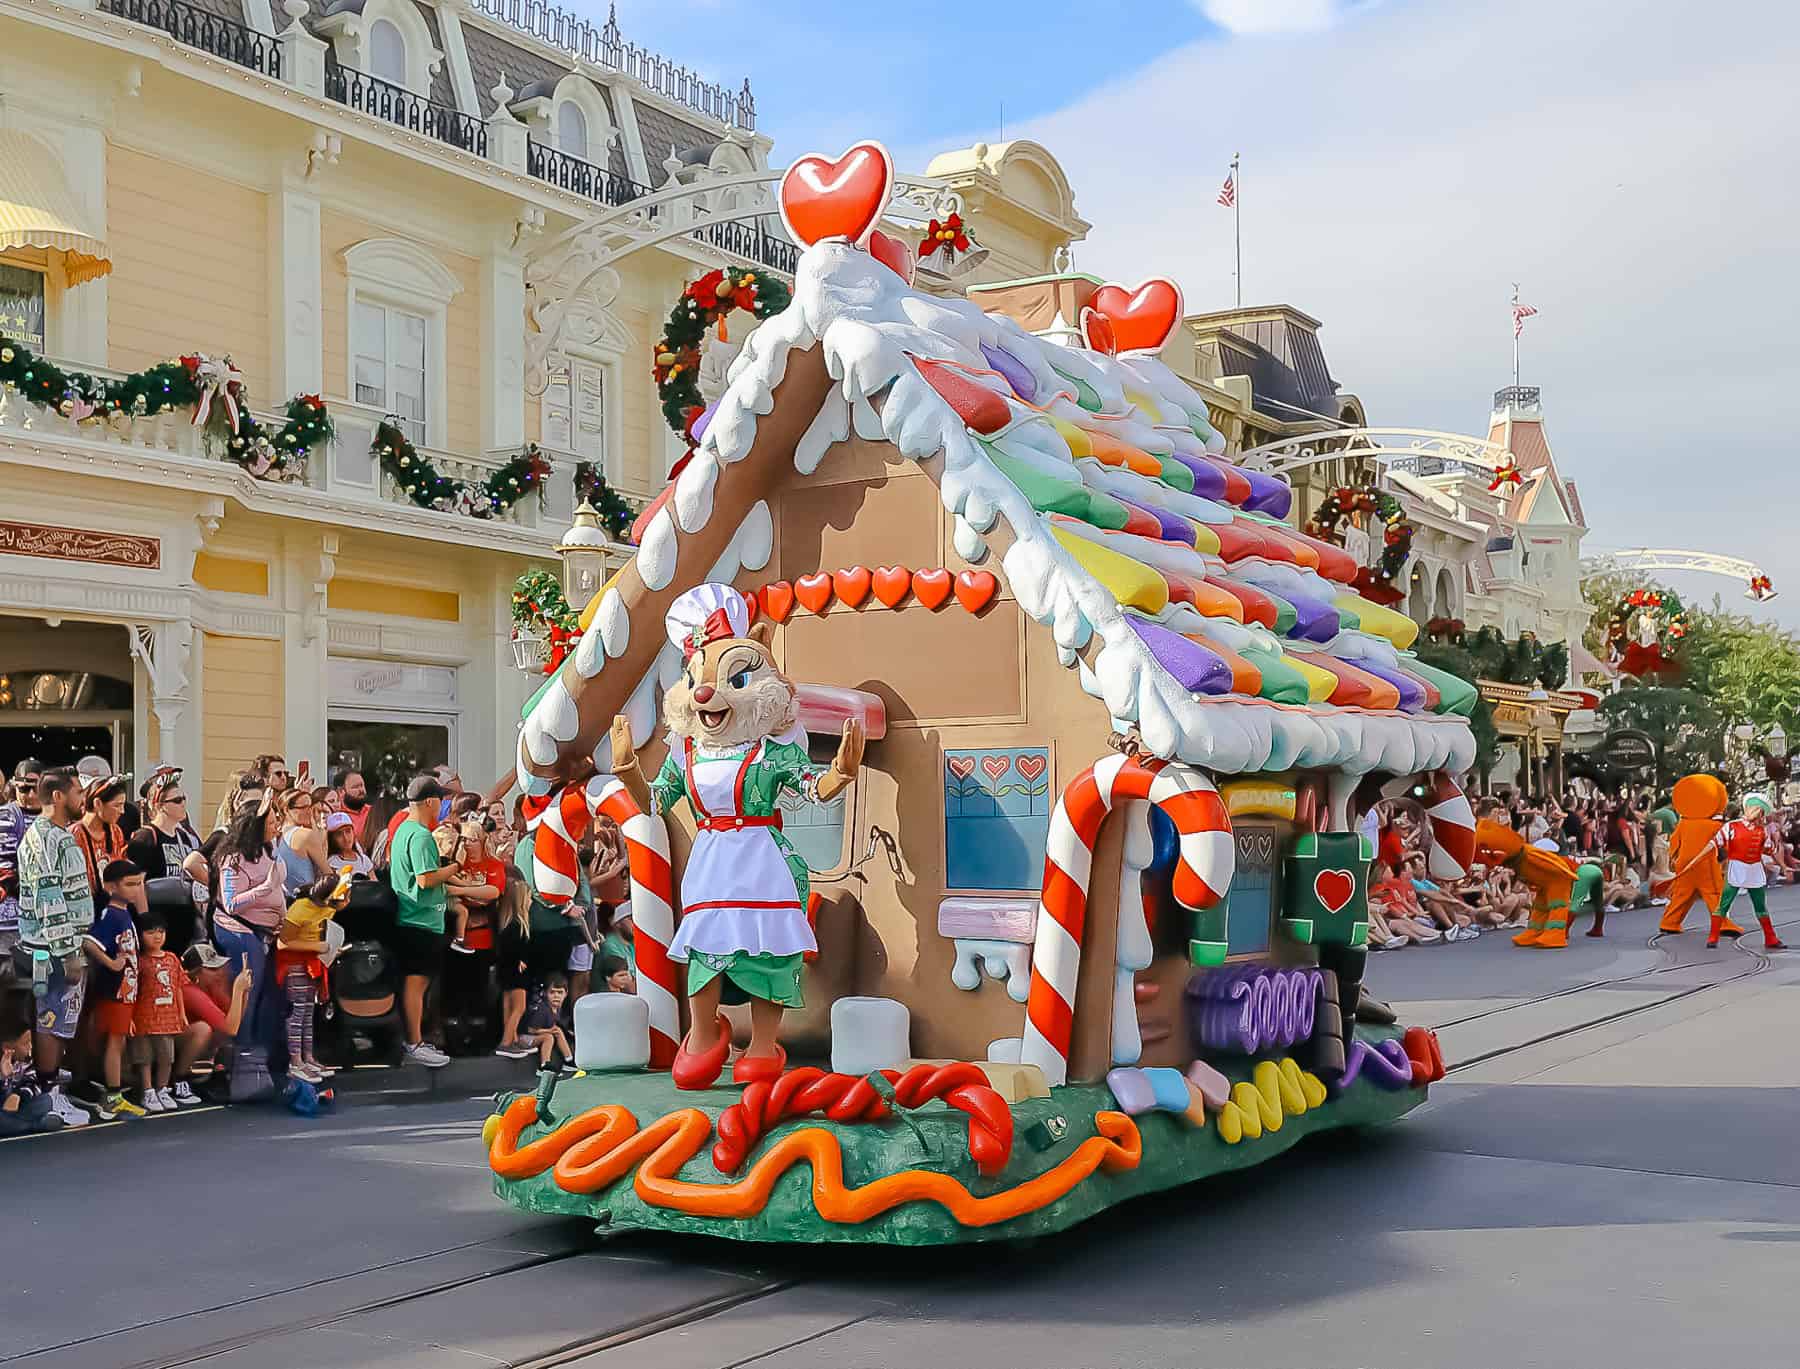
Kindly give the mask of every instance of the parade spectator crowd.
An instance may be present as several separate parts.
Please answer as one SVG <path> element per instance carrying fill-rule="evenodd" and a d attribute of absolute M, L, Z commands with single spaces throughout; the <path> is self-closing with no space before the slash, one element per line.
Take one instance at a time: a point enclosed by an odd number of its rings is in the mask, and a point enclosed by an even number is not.
<path fill-rule="evenodd" d="M 525 830 L 520 805 L 466 791 L 448 766 L 418 776 L 385 802 L 356 770 L 336 770 L 323 782 L 269 754 L 230 774 L 225 797 L 207 821 L 180 769 L 162 767 L 136 787 L 94 755 L 65 770 L 24 759 L 0 785 L 0 1137 L 188 1109 L 210 1101 L 245 1101 L 325 1088 L 341 1067 L 367 1059 L 441 1069 L 454 1054 L 488 1053 L 571 1069 L 572 1005 L 587 992 L 635 992 L 624 838 L 606 819 L 594 829 L 573 902 L 541 901 L 516 850 Z M 385 1021 L 398 1049 L 383 1051 L 377 1026 Z"/>
<path fill-rule="evenodd" d="M 232 774 L 212 820 L 194 820 L 195 794 L 178 769 L 162 767 L 136 787 L 93 755 L 66 770 L 23 760 L 0 789 L 0 1137 L 190 1108 L 211 1100 L 244 1101 L 323 1088 L 342 1065 L 370 1058 L 438 1070 L 455 1054 L 488 1053 L 571 1069 L 572 1005 L 587 993 L 636 991 L 624 837 L 604 818 L 583 850 L 576 897 L 562 904 L 539 899 L 518 848 L 526 830 L 519 804 L 465 790 L 447 766 L 412 778 L 403 795 L 376 796 L 358 771 L 336 770 L 324 782 L 267 754 Z M 1430 825 L 1417 798 L 1383 798 L 1366 812 L 1362 829 L 1378 852 L 1369 877 L 1370 946 L 1379 951 L 1476 939 L 1482 931 L 1524 926 L 1533 894 L 1509 868 L 1476 866 L 1454 883 L 1429 876 Z M 1535 798 L 1508 791 L 1478 801 L 1478 814 L 1510 826 L 1535 846 L 1604 866 L 1604 911 L 1660 904 L 1654 884 L 1669 877 L 1667 833 L 1648 791 Z M 1791 879 L 1800 817 L 1784 809 L 1770 825 L 1777 871 Z M 394 1040 L 384 1055 L 376 1035 L 384 1019 Z"/>

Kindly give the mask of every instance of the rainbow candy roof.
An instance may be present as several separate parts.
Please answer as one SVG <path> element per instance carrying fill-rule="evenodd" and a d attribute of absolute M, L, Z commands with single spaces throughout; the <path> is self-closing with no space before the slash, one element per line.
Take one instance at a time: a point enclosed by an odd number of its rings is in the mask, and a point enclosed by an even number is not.
<path fill-rule="evenodd" d="M 681 505 L 683 484 L 708 491 L 719 466 L 744 458 L 792 353 L 820 346 L 835 385 L 794 452 L 797 471 L 810 476 L 834 443 L 854 433 L 889 442 L 914 461 L 941 457 L 940 498 L 955 517 L 956 548 L 971 562 L 988 558 L 987 535 L 1003 522 L 1012 538 L 998 568 L 1026 614 L 1052 629 L 1061 657 L 1122 730 L 1135 727 L 1149 751 L 1227 773 L 1302 766 L 1402 773 L 1472 764 L 1474 686 L 1425 665 L 1407 651 L 1419 629 L 1406 617 L 1361 598 L 1349 587 L 1357 568 L 1347 553 L 1282 525 L 1292 494 L 1283 481 L 1232 466 L 1201 398 L 1154 355 L 1108 356 L 1036 336 L 967 300 L 921 295 L 867 253 L 838 240 L 810 246 L 799 261 L 792 305 L 755 330 L 732 367 L 729 387 L 668 504 Z M 651 518 L 638 558 L 646 564 L 669 544 L 667 506 Z M 726 576 L 751 563 L 736 542 L 715 574 Z"/>

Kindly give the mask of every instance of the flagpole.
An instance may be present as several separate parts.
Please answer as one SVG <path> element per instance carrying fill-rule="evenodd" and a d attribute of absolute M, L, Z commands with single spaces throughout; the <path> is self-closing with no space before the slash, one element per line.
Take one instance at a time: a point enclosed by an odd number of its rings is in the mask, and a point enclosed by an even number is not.
<path fill-rule="evenodd" d="M 1234 153 L 1232 166 L 1235 247 L 1236 251 L 1236 307 L 1241 310 L 1243 297 L 1242 290 L 1241 219 L 1242 188 L 1241 183 L 1240 154 Z"/>
<path fill-rule="evenodd" d="M 1516 390 L 1520 383 L 1519 337 L 1522 330 L 1517 311 L 1519 300 L 1519 283 L 1514 281 L 1512 297 L 1513 312 L 1512 316 L 1513 328 L 1513 385 Z"/>

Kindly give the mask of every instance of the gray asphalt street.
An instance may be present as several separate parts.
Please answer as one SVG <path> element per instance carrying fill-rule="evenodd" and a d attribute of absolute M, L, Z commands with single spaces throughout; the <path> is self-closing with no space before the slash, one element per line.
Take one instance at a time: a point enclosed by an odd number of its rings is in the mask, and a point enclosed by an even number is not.
<path fill-rule="evenodd" d="M 1706 952 L 1696 932 L 1650 944 L 1656 918 L 1647 911 L 1613 918 L 1605 942 L 1578 939 L 1566 953 L 1518 951 L 1498 937 L 1376 956 L 1369 981 L 1413 1019 L 1439 1026 L 1454 1071 L 1403 1124 L 1369 1136 L 1331 1137 L 1254 1171 L 1115 1210 L 1061 1242 L 925 1254 L 593 1238 L 582 1224 L 516 1214 L 491 1198 L 477 1135 L 485 1104 L 475 1100 L 353 1106 L 311 1123 L 270 1112 L 221 1111 L 0 1145 L 9 1272 L 0 1283 L 0 1361 L 39 1369 L 204 1364 L 222 1369 L 577 1365 L 615 1369 L 716 1369 L 721 1366 L 1146 1366 L 1341 1367 L 1778 1365 L 1794 1362 L 1789 1299 L 1800 1285 L 1800 955 L 1761 957 L 1747 944 Z M 1800 895 L 1782 890 L 1773 906 L 1800 935 Z"/>

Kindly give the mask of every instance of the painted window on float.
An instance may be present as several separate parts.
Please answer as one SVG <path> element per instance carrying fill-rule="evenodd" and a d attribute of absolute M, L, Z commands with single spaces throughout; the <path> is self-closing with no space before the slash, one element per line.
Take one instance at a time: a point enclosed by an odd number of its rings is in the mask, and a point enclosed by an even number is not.
<path fill-rule="evenodd" d="M 1052 803 L 1048 747 L 946 749 L 944 767 L 946 888 L 953 890 L 1036 890 L 1041 886 Z"/>

